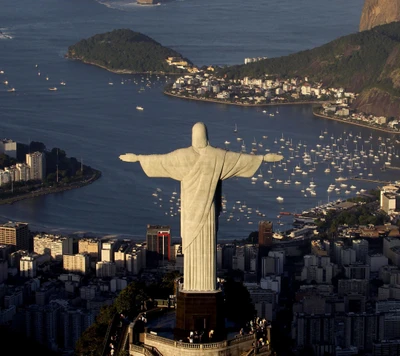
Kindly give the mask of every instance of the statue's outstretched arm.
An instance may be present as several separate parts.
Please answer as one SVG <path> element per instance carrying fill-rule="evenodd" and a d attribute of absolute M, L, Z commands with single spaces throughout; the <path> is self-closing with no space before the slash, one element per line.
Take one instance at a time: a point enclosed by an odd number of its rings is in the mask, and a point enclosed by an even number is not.
<path fill-rule="evenodd" d="M 139 156 L 139 155 L 132 153 L 127 153 L 122 155 L 121 156 L 120 154 L 119 159 L 125 162 L 136 162 L 140 161 Z"/>
<path fill-rule="evenodd" d="M 265 154 L 263 160 L 266 162 L 276 162 L 281 161 L 284 157 L 282 155 L 273 153 L 267 153 L 269 154 Z"/>

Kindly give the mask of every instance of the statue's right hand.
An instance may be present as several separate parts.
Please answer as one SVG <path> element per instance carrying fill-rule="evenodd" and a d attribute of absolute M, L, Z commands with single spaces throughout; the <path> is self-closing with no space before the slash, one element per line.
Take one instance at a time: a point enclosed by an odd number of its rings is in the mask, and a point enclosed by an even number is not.
<path fill-rule="evenodd" d="M 133 153 L 127 153 L 119 156 L 120 160 L 127 162 L 138 162 L 139 160 L 139 156 Z"/>

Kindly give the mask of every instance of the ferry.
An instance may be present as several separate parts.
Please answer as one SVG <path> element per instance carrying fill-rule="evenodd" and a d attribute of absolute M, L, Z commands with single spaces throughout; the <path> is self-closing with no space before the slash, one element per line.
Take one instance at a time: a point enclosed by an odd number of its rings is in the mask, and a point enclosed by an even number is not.
<path fill-rule="evenodd" d="M 136 106 L 136 109 L 140 111 L 143 111 L 144 109 L 144 108 L 140 106 Z"/>

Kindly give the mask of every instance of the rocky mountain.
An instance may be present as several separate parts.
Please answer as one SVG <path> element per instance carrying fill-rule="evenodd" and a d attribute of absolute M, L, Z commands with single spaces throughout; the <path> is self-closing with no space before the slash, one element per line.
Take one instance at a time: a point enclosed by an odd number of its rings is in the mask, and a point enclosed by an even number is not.
<path fill-rule="evenodd" d="M 376 26 L 386 24 L 393 22 L 400 21 L 400 0 L 365 0 L 365 1 L 360 21 L 359 30 L 361 31 L 368 30 Z"/>
<path fill-rule="evenodd" d="M 341 37 L 322 46 L 281 57 L 267 59 L 252 63 L 220 68 L 218 74 L 228 79 L 235 79 L 247 77 L 254 78 L 262 78 L 266 76 L 283 78 L 308 77 L 310 81 L 321 83 L 325 87 L 341 87 L 348 91 L 359 94 L 352 107 L 356 110 L 371 114 L 400 118 L 400 22 L 395 22 L 385 25 L 377 26 L 370 30 L 363 31 Z"/>

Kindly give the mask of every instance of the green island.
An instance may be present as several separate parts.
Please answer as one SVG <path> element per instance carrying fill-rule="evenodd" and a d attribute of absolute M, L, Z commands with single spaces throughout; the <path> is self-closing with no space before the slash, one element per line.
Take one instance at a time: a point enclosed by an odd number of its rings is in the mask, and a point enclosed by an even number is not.
<path fill-rule="evenodd" d="M 127 29 L 117 29 L 110 32 L 95 35 L 87 39 L 83 39 L 77 43 L 69 47 L 65 57 L 67 58 L 79 60 L 85 63 L 95 65 L 116 73 L 125 74 L 153 73 L 166 74 L 178 74 L 187 72 L 187 70 L 177 65 L 173 65 L 171 61 L 175 59 L 180 59 L 185 66 L 191 65 L 190 61 L 182 57 L 182 55 L 174 50 L 164 46 L 144 34 Z M 168 57 L 172 60 L 167 61 Z"/>
<path fill-rule="evenodd" d="M 46 159 L 46 177 L 42 180 L 14 181 L 6 184 L 2 184 L 0 188 L 0 204 L 11 204 L 17 201 L 60 192 L 82 187 L 92 183 L 101 177 L 101 172 L 89 166 L 83 164 L 74 157 L 67 157 L 66 152 L 58 148 L 47 150 L 43 143 L 33 141 L 29 144 L 17 143 L 17 157 L 13 158 L 5 154 L 0 154 L 0 168 L 3 169 L 7 167 L 11 167 L 21 162 L 25 162 L 26 154 L 30 152 L 44 152 Z"/>

